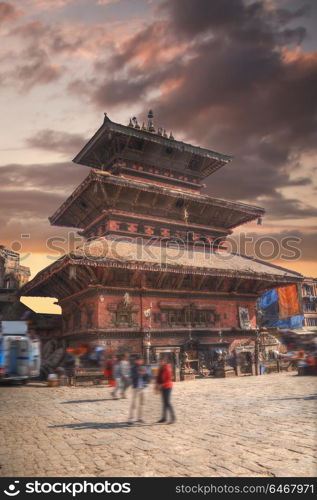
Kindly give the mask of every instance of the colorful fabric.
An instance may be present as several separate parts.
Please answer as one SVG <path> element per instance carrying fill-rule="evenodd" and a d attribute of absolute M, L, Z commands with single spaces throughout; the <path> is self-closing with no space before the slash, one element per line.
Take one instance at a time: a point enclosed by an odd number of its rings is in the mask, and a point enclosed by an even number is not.
<path fill-rule="evenodd" d="M 272 302 L 264 311 L 263 309 L 262 326 L 266 327 L 268 326 L 272 326 L 276 325 L 279 319 L 279 311 L 278 302 Z"/>
<path fill-rule="evenodd" d="M 278 294 L 275 288 L 274 290 L 270 290 L 264 293 L 261 298 L 261 305 L 260 303 L 261 309 L 265 310 L 273 304 L 278 302 Z"/>
<path fill-rule="evenodd" d="M 277 290 L 279 301 L 279 319 L 284 319 L 292 317 L 300 314 L 300 307 L 298 298 L 297 285 L 291 285 L 286 287 L 281 287 Z"/>
<path fill-rule="evenodd" d="M 302 327 L 304 317 L 302 316 L 304 315 L 298 315 L 283 319 L 278 319 L 269 326 L 274 326 L 279 328 L 282 329 L 289 329 L 293 330 L 294 329 L 298 329 Z"/>

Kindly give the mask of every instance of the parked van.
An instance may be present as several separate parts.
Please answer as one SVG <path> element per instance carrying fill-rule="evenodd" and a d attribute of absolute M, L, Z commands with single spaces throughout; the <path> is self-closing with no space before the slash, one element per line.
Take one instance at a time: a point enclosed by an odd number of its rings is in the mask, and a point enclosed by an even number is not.
<path fill-rule="evenodd" d="M 30 378 L 38 377 L 40 372 L 40 344 L 39 340 L 29 335 L 28 330 L 28 325 L 26 321 L 2 321 L 0 324 L 0 381 L 18 380 L 26 384 Z"/>

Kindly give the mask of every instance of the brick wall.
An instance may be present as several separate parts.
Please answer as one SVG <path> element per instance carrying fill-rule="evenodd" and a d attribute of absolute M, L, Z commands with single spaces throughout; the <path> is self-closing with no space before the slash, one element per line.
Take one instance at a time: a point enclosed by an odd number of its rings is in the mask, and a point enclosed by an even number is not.
<path fill-rule="evenodd" d="M 140 296 L 130 294 L 130 305 L 132 308 L 132 325 L 128 326 L 134 329 L 150 328 L 150 319 L 145 317 L 144 311 L 151 308 L 152 312 L 151 319 L 151 328 L 158 329 L 162 326 L 161 322 L 157 319 L 157 314 L 161 314 L 162 310 L 165 306 L 160 307 L 160 303 L 171 302 L 185 306 L 189 304 L 195 304 L 199 309 L 213 310 L 216 314 L 216 319 L 213 325 L 205 325 L 215 328 L 223 329 L 240 327 L 238 310 L 239 306 L 248 308 L 252 328 L 256 328 L 256 323 L 255 300 L 236 296 L 234 300 L 229 295 L 227 299 L 199 298 L 171 298 L 152 296 Z M 109 294 L 105 291 L 104 293 L 97 293 L 91 297 L 84 297 L 75 303 L 63 305 L 63 314 L 71 317 L 69 330 L 74 330 L 74 318 L 75 311 L 81 310 L 81 322 L 80 329 L 87 328 L 86 311 L 92 310 L 92 328 L 113 330 L 121 326 L 115 323 L 115 312 L 118 305 L 123 300 L 124 294 Z M 123 328 L 129 325 L 123 324 Z"/>

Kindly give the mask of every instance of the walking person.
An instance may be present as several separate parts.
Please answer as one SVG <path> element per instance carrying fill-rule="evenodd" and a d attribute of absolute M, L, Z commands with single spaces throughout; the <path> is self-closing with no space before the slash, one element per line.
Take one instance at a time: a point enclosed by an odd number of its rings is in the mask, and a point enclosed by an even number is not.
<path fill-rule="evenodd" d="M 126 399 L 126 391 L 129 386 L 130 386 L 131 382 L 131 367 L 129 359 L 129 355 L 127 353 L 122 356 L 121 363 L 121 387 L 122 391 L 121 396 L 124 399 Z"/>
<path fill-rule="evenodd" d="M 156 381 L 156 389 L 160 391 L 162 396 L 162 402 L 163 406 L 162 418 L 157 423 L 163 423 L 167 421 L 167 413 L 170 412 L 170 424 L 175 423 L 176 419 L 174 411 L 170 401 L 172 388 L 173 387 L 172 372 L 171 368 L 166 359 L 164 357 L 160 359 L 160 365 Z"/>
<path fill-rule="evenodd" d="M 113 377 L 113 369 L 115 361 L 112 356 L 111 354 L 106 363 L 106 366 L 104 372 L 105 377 L 109 378 L 108 379 L 108 384 L 110 387 L 114 387 L 115 385 L 115 381 Z"/>
<path fill-rule="evenodd" d="M 64 363 L 66 376 L 67 378 L 67 384 L 72 387 L 75 383 L 75 379 L 76 369 L 75 365 L 76 363 L 75 357 L 72 353 L 68 352 Z"/>
<path fill-rule="evenodd" d="M 129 415 L 128 422 L 129 425 L 132 425 L 135 412 L 137 409 L 137 422 L 144 423 L 143 416 L 144 396 L 145 390 L 149 382 L 150 378 L 149 372 L 147 368 L 143 363 L 143 360 L 141 356 L 139 356 L 134 360 L 134 364 L 131 370 L 132 394 L 132 398 Z"/>
<path fill-rule="evenodd" d="M 122 387 L 122 372 L 121 357 L 122 356 L 118 355 L 114 364 L 113 369 L 113 377 L 115 382 L 115 386 L 113 392 L 112 390 L 112 395 L 114 399 L 119 399 L 118 394 Z"/>

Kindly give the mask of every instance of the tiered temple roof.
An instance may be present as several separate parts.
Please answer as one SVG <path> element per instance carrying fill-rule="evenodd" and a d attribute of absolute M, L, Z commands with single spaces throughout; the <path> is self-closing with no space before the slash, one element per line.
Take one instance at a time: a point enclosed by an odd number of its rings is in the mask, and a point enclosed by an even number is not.
<path fill-rule="evenodd" d="M 148 172 L 152 176 L 161 175 L 164 169 L 179 175 L 183 178 L 187 176 L 196 183 L 213 173 L 231 160 L 231 156 L 225 155 L 206 149 L 195 146 L 164 136 L 164 131 L 159 129 L 156 133 L 153 126 L 140 128 L 138 124 L 134 126 L 130 120 L 130 126 L 125 126 L 111 121 L 106 114 L 103 124 L 85 146 L 76 156 L 73 161 L 79 164 L 103 170 L 109 170 L 115 162 L 124 162 L 123 171 L 128 172 L 133 172 L 133 163 L 138 162 L 154 167 L 159 171 Z"/>
<path fill-rule="evenodd" d="M 299 273 L 254 259 L 240 255 L 221 252 L 194 250 L 172 246 L 168 247 L 155 244 L 150 245 L 126 239 L 101 238 L 95 241 L 87 242 L 72 253 L 61 258 L 43 270 L 28 284 L 24 288 L 24 295 L 51 296 L 61 296 L 60 290 L 67 289 L 70 295 L 79 292 L 87 287 L 99 285 L 108 287 L 112 285 L 114 274 L 120 270 L 124 270 L 127 277 L 127 287 L 131 286 L 160 289 L 163 285 L 163 275 L 174 274 L 189 276 L 202 276 L 205 280 L 205 288 L 200 285 L 199 290 L 211 293 L 215 292 L 219 293 L 219 282 L 226 279 L 229 283 L 229 291 L 243 291 L 253 294 L 264 290 L 271 286 L 280 286 L 302 281 L 302 277 Z M 146 272 L 149 279 L 146 285 L 142 281 L 140 271 Z M 70 268 L 78 268 L 75 279 L 70 279 Z M 108 269 L 107 274 L 102 270 Z M 155 275 L 154 281 L 150 276 Z"/>
<path fill-rule="evenodd" d="M 168 138 L 163 130 L 155 132 L 152 122 L 147 127 L 140 127 L 135 120 L 126 127 L 113 122 L 106 116 L 103 124 L 93 137 L 75 158 L 74 162 L 93 167 L 88 176 L 50 218 L 51 225 L 81 228 L 85 237 L 90 238 L 89 231 L 93 228 L 92 235 L 95 239 L 61 258 L 37 274 L 35 278 L 24 287 L 23 295 L 57 297 L 61 300 L 97 287 L 109 290 L 115 286 L 122 289 L 167 290 L 183 293 L 195 292 L 224 294 L 238 293 L 256 296 L 269 288 L 302 281 L 301 274 L 264 262 L 239 255 L 225 253 L 222 243 L 233 228 L 261 217 L 265 213 L 262 208 L 220 199 L 200 193 L 202 179 L 230 161 L 231 157 Z M 187 236 L 192 230 L 195 237 L 182 248 L 173 246 L 174 236 L 183 233 Z M 156 234 L 160 236 L 149 246 L 146 239 Z M 126 228 L 129 238 L 120 233 L 122 226 Z M 213 244 L 219 234 L 221 242 L 218 247 Z M 136 239 L 143 232 L 142 243 Z M 161 241 L 169 241 L 168 245 L 163 246 Z M 196 241 L 200 241 L 200 248 L 195 247 Z M 211 248 L 204 245 L 212 242 Z"/>
<path fill-rule="evenodd" d="M 168 219 L 183 220 L 184 206 L 186 206 L 189 222 L 222 228 L 228 230 L 261 217 L 264 213 L 264 209 L 245 204 L 214 198 L 208 195 L 185 192 L 177 189 L 126 178 L 124 175 L 120 176 L 96 170 L 92 170 L 84 180 L 62 205 L 49 219 L 52 225 L 83 228 L 90 224 L 100 215 L 103 210 L 115 209 L 147 215 L 153 215 L 153 210 L 158 217 L 163 217 Z"/>

